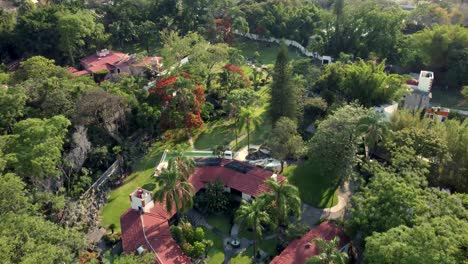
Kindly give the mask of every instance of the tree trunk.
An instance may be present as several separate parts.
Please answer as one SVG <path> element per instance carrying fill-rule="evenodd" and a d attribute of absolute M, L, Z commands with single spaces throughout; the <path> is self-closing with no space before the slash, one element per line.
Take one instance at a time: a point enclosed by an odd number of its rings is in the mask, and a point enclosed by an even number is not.
<path fill-rule="evenodd" d="M 280 165 L 281 163 L 281 169 L 279 173 L 281 174 L 283 172 L 284 168 L 284 160 L 281 160 Z"/>
<path fill-rule="evenodd" d="M 366 160 L 369 160 L 370 158 L 370 153 L 369 148 L 366 143 L 365 145 L 364 143 L 365 153 Z"/>
<path fill-rule="evenodd" d="M 248 136 L 247 134 L 248 138 L 248 148 L 247 152 L 249 152 L 250 146 L 250 124 L 247 124 L 247 130 Z"/>
<path fill-rule="evenodd" d="M 75 62 L 74 57 L 70 48 L 69 47 L 68 51 L 71 62 L 72 65 L 75 66 Z"/>
<path fill-rule="evenodd" d="M 254 264 L 256 262 L 257 254 L 257 233 L 255 229 L 252 231 L 254 231 L 254 235 L 253 248 L 254 253 L 253 251 Z"/>

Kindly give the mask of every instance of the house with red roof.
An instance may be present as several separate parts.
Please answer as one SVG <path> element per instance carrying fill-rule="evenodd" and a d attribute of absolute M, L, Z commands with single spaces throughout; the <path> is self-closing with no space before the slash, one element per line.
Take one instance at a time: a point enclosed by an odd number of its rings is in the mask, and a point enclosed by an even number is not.
<path fill-rule="evenodd" d="M 327 240 L 331 240 L 337 236 L 340 238 L 338 248 L 342 251 L 348 252 L 347 251 L 349 243 L 349 239 L 344 233 L 341 228 L 334 225 L 327 221 L 320 224 L 312 229 L 306 234 L 302 237 L 290 243 L 287 248 L 283 250 L 281 254 L 275 257 L 269 264 L 305 264 L 308 258 L 320 254 L 319 249 L 315 244 L 313 240 L 317 238 L 321 238 Z"/>
<path fill-rule="evenodd" d="M 109 73 L 106 79 L 113 75 L 124 73 L 132 75 L 141 75 L 146 69 L 150 69 L 154 71 L 159 71 L 162 65 L 162 57 L 153 57 L 137 58 L 137 56 L 125 53 L 104 49 L 80 60 L 83 70 L 78 70 L 72 67 L 67 68 L 73 75 L 77 76 L 102 72 L 107 70 Z"/>
<path fill-rule="evenodd" d="M 185 255 L 180 247 L 172 237 L 170 231 L 169 220 L 174 216 L 176 212 L 167 212 L 163 203 L 153 202 L 152 193 L 140 188 L 129 195 L 131 208 L 121 215 L 120 219 L 122 234 L 122 245 L 125 253 L 131 253 L 140 252 L 145 250 L 156 253 L 156 261 L 161 264 L 174 264 L 191 263 L 190 259 Z M 197 160 L 197 166 L 194 173 L 190 176 L 189 180 L 192 184 L 196 192 L 200 191 L 208 183 L 218 180 L 223 182 L 226 192 L 237 194 L 247 201 L 269 190 L 264 182 L 270 178 L 280 182 L 285 181 L 285 177 L 274 173 L 251 165 L 247 163 L 234 160 L 210 159 Z"/>
<path fill-rule="evenodd" d="M 425 111 L 425 116 L 428 118 L 433 119 L 431 120 L 438 119 L 439 121 L 443 121 L 447 120 L 450 113 L 450 109 L 441 107 L 434 107 L 430 108 L 426 108 Z"/>

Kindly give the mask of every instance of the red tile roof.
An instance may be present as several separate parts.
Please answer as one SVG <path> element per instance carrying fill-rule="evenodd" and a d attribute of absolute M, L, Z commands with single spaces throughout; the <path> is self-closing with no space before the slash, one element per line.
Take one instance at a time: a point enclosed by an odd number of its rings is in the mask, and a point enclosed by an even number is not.
<path fill-rule="evenodd" d="M 109 51 L 109 53 L 105 56 L 100 57 L 96 54 L 91 55 L 80 60 L 81 64 L 90 71 L 94 73 L 103 70 L 109 70 L 113 69 L 114 65 L 118 65 L 124 63 L 130 59 L 129 55 L 121 52 L 113 51 Z"/>
<path fill-rule="evenodd" d="M 186 256 L 171 235 L 169 227 L 168 221 L 175 213 L 175 211 L 168 213 L 162 203 L 155 203 L 154 207 L 148 212 L 140 216 L 139 212 L 130 208 L 120 218 L 122 234 L 122 242 L 124 253 L 134 253 L 138 247 L 142 246 L 149 251 L 155 251 L 159 263 L 170 264 L 174 264 L 191 263 L 190 259 Z M 194 173 L 189 179 L 197 193 L 207 183 L 219 179 L 227 186 L 255 197 L 264 192 L 269 191 L 264 182 L 272 176 L 273 172 L 251 166 L 249 163 L 239 162 L 242 164 L 251 168 L 251 170 L 245 174 L 223 166 L 235 161 L 223 160 L 220 166 L 215 166 L 197 167 Z M 281 182 L 287 178 L 278 174 L 277 180 Z"/>
<path fill-rule="evenodd" d="M 308 233 L 301 238 L 294 241 L 290 243 L 288 247 L 284 249 L 282 253 L 274 258 L 269 264 L 305 264 L 307 259 L 320 253 L 318 247 L 314 243 L 310 243 L 313 239 L 318 238 L 322 238 L 328 240 L 330 240 L 337 236 L 340 238 L 339 249 L 345 245 L 349 242 L 349 239 L 340 228 L 328 222 L 323 222 L 323 223 L 309 231 Z"/>
<path fill-rule="evenodd" d="M 69 66 L 68 68 L 67 66 L 67 70 L 75 76 L 79 76 L 83 75 L 90 74 L 90 72 L 86 70 L 79 70 L 73 67 Z"/>
<path fill-rule="evenodd" d="M 191 263 L 190 259 L 184 255 L 183 251 L 172 237 L 170 232 L 168 220 L 172 217 L 173 214 L 168 214 L 163 206 L 159 203 L 155 203 L 155 206 L 148 212 L 142 215 L 140 215 L 139 211 L 131 209 L 127 210 L 120 218 L 122 233 L 122 245 L 125 253 L 135 253 L 137 248 L 141 246 L 150 252 L 155 251 L 157 258 L 157 262 L 161 264 L 180 264 Z"/>
<path fill-rule="evenodd" d="M 191 176 L 190 180 L 197 193 L 207 183 L 217 180 L 221 180 L 224 184 L 226 186 L 252 196 L 252 197 L 256 197 L 262 193 L 267 192 L 269 188 L 265 185 L 265 181 L 273 175 L 273 172 L 256 167 L 244 162 L 227 160 L 223 160 L 220 166 L 211 166 L 197 167 L 193 175 Z M 232 162 L 238 162 L 245 166 L 252 168 L 250 171 L 245 174 L 223 166 Z M 287 178 L 279 174 L 277 177 L 277 181 L 282 182 Z"/>

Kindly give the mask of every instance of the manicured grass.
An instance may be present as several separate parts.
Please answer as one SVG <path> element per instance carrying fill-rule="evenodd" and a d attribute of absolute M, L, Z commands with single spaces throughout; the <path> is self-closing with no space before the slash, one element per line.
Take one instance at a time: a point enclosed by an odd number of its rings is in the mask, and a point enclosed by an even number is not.
<path fill-rule="evenodd" d="M 125 179 L 123 184 L 119 187 L 111 191 L 109 199 L 100 213 L 100 226 L 107 227 L 111 224 L 115 224 L 116 228 L 115 229 L 118 233 L 120 230 L 120 215 L 130 208 L 129 198 L 129 194 L 134 191 L 139 187 L 143 188 L 150 191 L 154 191 L 157 187 L 153 176 L 155 165 L 160 159 L 165 149 L 171 149 L 174 145 L 173 141 L 167 142 L 156 142 L 150 149 L 143 159 L 141 159 L 133 173 Z"/>
<path fill-rule="evenodd" d="M 271 256 L 276 256 L 277 254 L 276 248 L 278 239 L 276 238 L 272 238 L 274 239 L 264 240 L 260 241 L 258 244 L 259 249 L 260 249 L 266 252 Z"/>
<path fill-rule="evenodd" d="M 205 128 L 198 134 L 194 135 L 194 145 L 197 150 L 207 150 L 212 148 L 217 145 L 228 144 L 235 149 L 239 149 L 242 146 L 247 146 L 247 134 L 245 130 L 241 131 L 238 140 L 238 144 L 236 148 L 236 144 L 235 133 L 232 127 L 234 123 L 221 120 L 219 121 L 205 124 Z M 258 145 L 264 143 L 272 127 L 270 118 L 267 111 L 269 103 L 268 102 L 270 97 L 269 92 L 269 86 L 264 86 L 257 93 L 260 97 L 260 99 L 255 112 L 253 126 L 251 129 L 250 138 L 250 144 L 256 144 Z"/>
<path fill-rule="evenodd" d="M 210 225 L 224 233 L 224 234 L 229 235 L 231 230 L 230 219 L 225 215 L 208 215 L 210 216 L 205 216 L 205 218 Z"/>
<path fill-rule="evenodd" d="M 240 238 L 245 238 L 249 240 L 253 240 L 254 238 L 254 233 L 250 231 L 248 231 L 246 227 L 241 225 L 240 228 L 238 236 Z"/>
<path fill-rule="evenodd" d="M 213 247 L 209 250 L 207 264 L 218 264 L 223 263 L 225 257 L 224 255 L 222 238 L 217 235 L 210 230 L 204 228 L 205 236 L 206 239 L 214 241 L 213 242 Z"/>
<path fill-rule="evenodd" d="M 434 87 L 432 90 L 432 95 L 431 104 L 450 108 L 454 108 L 464 110 L 468 110 L 468 101 L 464 100 L 463 96 L 462 96 L 461 92 L 453 89 L 447 89 L 439 87 Z"/>
<path fill-rule="evenodd" d="M 275 62 L 279 47 L 279 44 L 275 43 L 257 42 L 243 38 L 238 38 L 236 43 L 232 46 L 242 51 L 243 56 L 247 59 L 255 58 L 254 57 L 255 52 L 257 52 L 261 55 L 258 59 L 261 64 L 274 64 Z M 289 48 L 289 56 L 290 60 L 300 58 L 301 56 L 295 49 Z"/>
<path fill-rule="evenodd" d="M 314 207 L 323 208 L 331 207 L 337 204 L 338 200 L 337 193 L 337 187 L 335 178 L 329 175 L 324 175 L 320 166 L 317 162 L 311 161 L 299 166 L 294 165 L 286 167 L 283 174 L 288 177 L 290 182 L 299 188 L 302 201 Z"/>
<path fill-rule="evenodd" d="M 205 125 L 202 133 L 197 136 L 193 146 L 198 150 L 209 150 L 218 145 L 229 144 L 235 140 L 235 134 L 232 128 L 232 122 L 223 121 L 213 122 Z"/>
<path fill-rule="evenodd" d="M 237 255 L 230 260 L 230 264 L 252 264 L 253 262 L 252 258 L 253 254 L 253 248 L 251 247 L 250 246 L 247 250 L 242 253 Z"/>

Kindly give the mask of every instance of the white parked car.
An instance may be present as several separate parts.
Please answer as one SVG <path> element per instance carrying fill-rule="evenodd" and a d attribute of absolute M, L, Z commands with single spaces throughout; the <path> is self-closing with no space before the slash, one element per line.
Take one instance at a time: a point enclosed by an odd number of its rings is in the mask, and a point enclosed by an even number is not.
<path fill-rule="evenodd" d="M 224 154 L 223 158 L 226 159 L 232 160 L 233 158 L 233 152 L 231 151 L 225 151 Z"/>

